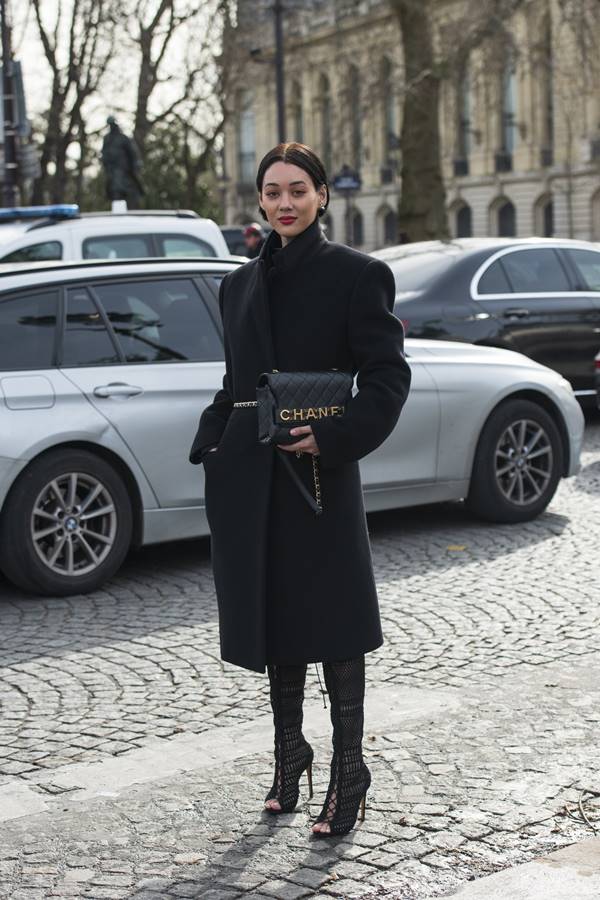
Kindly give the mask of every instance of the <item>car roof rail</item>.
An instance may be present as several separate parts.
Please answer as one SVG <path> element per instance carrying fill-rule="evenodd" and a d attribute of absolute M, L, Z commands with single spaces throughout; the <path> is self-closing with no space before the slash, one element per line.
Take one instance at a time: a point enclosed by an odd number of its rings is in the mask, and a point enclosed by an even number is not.
<path fill-rule="evenodd" d="M 71 260 L 39 262 L 18 264 L 16 269 L 14 263 L 0 263 L 0 278 L 12 277 L 16 275 L 46 272 L 66 271 L 79 268 L 95 268 L 99 267 L 136 265 L 150 263 L 160 263 L 165 265 L 183 263 L 232 263 L 240 265 L 244 263 L 244 259 L 237 256 L 222 256 L 218 257 L 143 257 L 137 258 L 103 259 Z"/>
<path fill-rule="evenodd" d="M 192 210 L 186 209 L 164 210 L 166 209 L 158 210 L 145 209 L 141 210 L 133 209 L 129 209 L 122 211 L 118 211 L 112 212 L 111 210 L 86 212 L 81 214 L 81 218 L 106 217 L 121 217 L 130 215 L 139 216 L 191 218 L 195 219 L 200 218 L 199 214 Z"/>

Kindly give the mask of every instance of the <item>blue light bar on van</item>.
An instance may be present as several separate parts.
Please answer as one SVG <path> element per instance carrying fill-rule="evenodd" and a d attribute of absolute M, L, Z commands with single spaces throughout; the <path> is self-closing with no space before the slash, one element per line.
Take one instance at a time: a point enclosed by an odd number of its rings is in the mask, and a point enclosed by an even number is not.
<path fill-rule="evenodd" d="M 0 208 L 0 221 L 5 220 L 14 220 L 34 218 L 61 218 L 61 219 L 78 217 L 80 213 L 79 205 L 75 204 L 53 204 L 51 205 L 45 205 L 24 207 L 4 208 Z"/>

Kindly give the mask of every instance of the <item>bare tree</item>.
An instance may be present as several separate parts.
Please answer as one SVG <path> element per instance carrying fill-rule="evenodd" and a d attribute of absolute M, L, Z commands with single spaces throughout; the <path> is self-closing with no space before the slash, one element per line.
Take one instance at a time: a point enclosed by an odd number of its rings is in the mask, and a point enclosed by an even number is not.
<path fill-rule="evenodd" d="M 64 200 L 68 173 L 68 151 L 75 141 L 86 147 L 85 105 L 98 90 L 111 59 L 119 5 L 117 0 L 57 0 L 51 20 L 47 18 L 42 0 L 31 0 L 35 22 L 45 58 L 50 70 L 51 90 L 49 106 L 42 119 L 44 123 L 40 159 L 41 173 L 33 185 L 33 203 L 42 203 L 47 199 L 57 202 Z"/>
<path fill-rule="evenodd" d="M 465 0 L 450 6 L 441 0 L 388 0 L 401 29 L 405 69 L 402 137 L 402 194 L 399 206 L 399 230 L 406 233 L 411 240 L 423 240 L 448 237 L 445 191 L 441 166 L 440 141 L 440 87 L 447 80 L 457 81 L 465 70 L 469 57 L 474 50 L 487 44 L 505 54 L 512 44 L 511 19 L 518 10 L 533 0 Z M 565 0 L 565 2 L 588 2 L 588 0 Z"/>
<path fill-rule="evenodd" d="M 401 138 L 402 156 L 402 189 L 398 215 L 400 232 L 405 232 L 412 241 L 448 237 L 448 231 L 444 185 L 441 166 L 439 117 L 440 113 L 440 73 L 435 57 L 430 0 L 389 0 L 398 19 L 401 30 L 405 72 L 403 119 Z"/>

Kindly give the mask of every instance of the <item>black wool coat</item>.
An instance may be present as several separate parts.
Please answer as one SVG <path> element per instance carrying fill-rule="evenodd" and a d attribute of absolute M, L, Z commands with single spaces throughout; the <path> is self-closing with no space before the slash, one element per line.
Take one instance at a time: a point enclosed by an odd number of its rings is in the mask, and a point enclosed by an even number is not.
<path fill-rule="evenodd" d="M 211 532 L 211 554 L 218 605 L 221 659 L 260 673 L 269 661 L 290 664 L 347 659 L 378 648 L 383 641 L 360 478 L 358 460 L 379 446 L 393 430 L 409 391 L 411 374 L 403 352 L 403 327 L 392 311 L 395 293 L 393 274 L 385 262 L 324 237 L 317 218 L 283 248 L 278 233 L 272 230 L 259 255 L 225 276 L 220 285 L 219 304 L 223 322 L 226 370 L 221 388 L 203 412 L 189 456 L 191 463 L 204 463 L 206 513 Z M 259 443 L 256 408 L 233 408 L 233 402 L 254 400 L 258 377 L 264 371 L 320 371 L 333 368 L 357 374 L 357 391 L 343 415 L 310 421 L 318 446 L 323 513 L 316 517 L 279 458 L 283 451 Z M 311 456 L 286 452 L 300 476 L 314 494 Z"/>

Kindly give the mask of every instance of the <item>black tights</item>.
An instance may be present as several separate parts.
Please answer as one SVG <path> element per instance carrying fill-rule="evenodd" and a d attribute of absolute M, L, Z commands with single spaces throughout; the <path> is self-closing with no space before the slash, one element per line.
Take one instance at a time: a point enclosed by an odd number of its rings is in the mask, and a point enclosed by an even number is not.
<path fill-rule="evenodd" d="M 362 742 L 364 724 L 365 654 L 348 660 L 323 662 L 323 672 L 331 706 L 330 713 L 333 730 L 333 755 L 331 766 L 329 790 L 319 820 L 330 819 L 335 811 L 339 793 L 341 805 L 345 806 L 345 800 L 354 802 L 354 795 L 361 787 L 363 774 Z M 307 664 L 291 665 L 268 664 L 270 695 L 275 727 L 275 740 L 280 752 L 276 756 L 278 769 L 298 770 L 306 753 L 306 742 L 302 732 L 304 690 Z M 286 780 L 278 770 L 275 776 L 275 787 L 281 789 Z"/>

